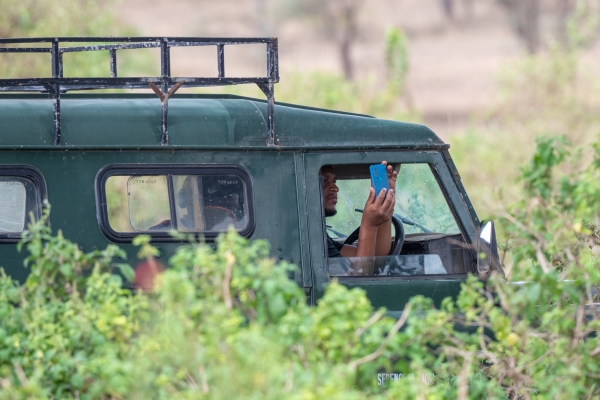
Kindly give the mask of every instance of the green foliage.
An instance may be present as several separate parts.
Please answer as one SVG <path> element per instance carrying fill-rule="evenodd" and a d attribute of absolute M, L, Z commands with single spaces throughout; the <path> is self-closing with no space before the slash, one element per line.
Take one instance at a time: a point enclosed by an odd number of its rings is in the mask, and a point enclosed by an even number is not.
<path fill-rule="evenodd" d="M 104 1 L 96 0 L 67 0 L 57 4 L 36 0 L 3 0 L 3 12 L 0 18 L 0 37 L 76 36 L 89 36 L 104 31 L 107 36 L 116 33 L 118 28 L 115 23 L 115 15 L 109 11 L 116 4 L 115 0 Z M 77 14 L 80 18 L 71 18 Z"/>
<path fill-rule="evenodd" d="M 506 205 L 519 201 L 522 195 L 518 186 L 512 184 L 520 175 L 519 167 L 526 162 L 535 151 L 535 137 L 563 135 L 576 146 L 588 143 L 600 129 L 600 124 L 597 115 L 600 82 L 596 74 L 597 66 L 584 55 L 583 50 L 596 42 L 600 34 L 599 23 L 598 3 L 584 0 L 562 2 L 567 12 L 553 27 L 559 30 L 550 35 L 542 34 L 542 40 L 546 37 L 555 36 L 544 51 L 523 56 L 505 63 L 499 71 L 497 79 L 498 95 L 488 109 L 473 116 L 470 125 L 465 131 L 457 132 L 448 140 L 452 146 L 452 155 L 475 208 L 487 218 L 491 215 L 498 215 Z M 512 6 L 530 4 L 522 1 L 501 1 Z M 504 242 L 503 232 L 499 232 L 500 240 Z"/>
<path fill-rule="evenodd" d="M 59 233 L 53 236 L 44 220 L 30 226 L 21 245 L 30 252 L 26 262 L 31 268 L 31 278 L 21 287 L 4 274 L 0 278 L 0 398 L 325 398 L 499 398 L 591 398 L 600 395 L 600 350 L 593 336 L 600 327 L 596 311 L 585 306 L 592 301 L 592 288 L 600 286 L 600 274 L 596 257 L 591 251 L 575 253 L 576 262 L 546 272 L 529 261 L 526 285 L 513 285 L 494 276 L 487 285 L 470 276 L 456 302 L 446 298 L 440 309 L 433 308 L 431 300 L 418 296 L 409 301 L 399 321 L 385 316 L 385 310 L 373 310 L 363 291 L 332 282 L 316 307 L 308 307 L 303 290 L 287 277 L 295 266 L 270 260 L 267 243 L 260 241 L 249 242 L 232 231 L 219 237 L 215 248 L 193 241 L 179 248 L 170 261 L 171 267 L 158 277 L 154 293 L 133 293 L 122 289 L 122 280 L 110 272 L 119 265 L 112 261 L 122 253 L 114 247 L 85 254 Z M 564 180 L 551 172 L 568 153 L 560 140 L 540 140 L 538 154 L 524 172 L 523 184 L 541 181 L 550 191 L 549 201 L 558 199 Z M 145 236 L 139 236 L 140 257 L 150 259 L 157 254 Z M 583 194 L 575 196 L 575 204 L 584 204 L 591 199 Z M 550 251 L 555 242 L 549 241 L 541 251 Z M 531 185 L 534 195 L 543 198 L 536 185 Z M 523 250 L 522 258 L 536 256 Z M 598 164 L 596 145 L 594 165 Z"/>
<path fill-rule="evenodd" d="M 540 266 L 547 273 L 554 268 L 559 269 L 562 278 L 567 278 L 574 271 L 593 271 L 597 266 L 596 258 L 600 253 L 600 216 L 597 205 L 600 201 L 600 166 L 598 153 L 600 136 L 592 143 L 574 149 L 564 136 L 557 137 L 540 137 L 537 141 L 537 148 L 530 163 L 523 168 L 521 180 L 527 196 L 502 213 L 500 222 L 512 238 L 509 243 L 513 256 L 513 263 L 517 279 L 529 279 L 530 270 Z"/>
<path fill-rule="evenodd" d="M 98 274 L 110 272 L 113 267 L 112 261 L 115 256 L 125 260 L 125 252 L 114 245 L 110 245 L 103 251 L 96 250 L 87 254 L 81 251 L 76 244 L 64 239 L 62 232 L 58 231 L 57 235 L 53 236 L 50 227 L 44 223 L 48 220 L 50 207 L 47 203 L 41 222 L 30 225 L 30 229 L 23 232 L 21 242 L 17 245 L 20 251 L 24 245 L 30 254 L 24 261 L 24 266 L 32 269 L 25 284 L 28 288 L 44 295 L 61 298 L 77 291 L 85 281 L 85 273 L 92 271 Z M 129 277 L 133 277 L 133 270 L 127 264 L 116 264 L 123 274 Z"/>
<path fill-rule="evenodd" d="M 409 69 L 409 65 L 407 37 L 401 29 L 395 28 L 389 28 L 386 33 L 386 46 L 385 57 L 388 76 L 388 91 L 395 91 L 399 93 L 403 92 Z"/>
<path fill-rule="evenodd" d="M 53 237 L 44 220 L 30 226 L 21 243 L 31 254 L 25 259 L 32 271 L 25 285 L 19 286 L 2 271 L 0 278 L 0 340 L 2 344 L 0 354 L 0 384 L 3 388 L 0 398 L 74 398 L 85 392 L 92 399 L 118 389 L 127 366 L 124 362 L 134 334 L 138 332 L 145 315 L 145 298 L 130 295 L 123 289 L 121 277 L 108 273 L 115 267 L 121 267 L 125 273 L 130 268 L 113 263 L 112 258 L 124 253 L 112 244 L 105 250 L 85 254 L 73 243 L 63 238 L 62 232 Z"/>
<path fill-rule="evenodd" d="M 232 232 L 219 238 L 216 249 L 195 243 L 181 247 L 171 260 L 172 268 L 159 277 L 157 290 L 151 294 L 134 294 L 121 289 L 122 281 L 109 271 L 116 266 L 111 259 L 121 253 L 113 246 L 86 255 L 60 234 L 52 236 L 45 220 L 31 226 L 22 243 L 31 253 L 26 259 L 32 270 L 27 285 L 19 286 L 4 274 L 0 280 L 0 337 L 5 349 L 0 352 L 1 398 L 35 397 L 86 398 L 110 397 L 125 398 L 186 398 L 205 393 L 217 398 L 245 397 L 276 398 L 291 396 L 361 397 L 361 390 L 353 385 L 355 374 L 346 364 L 375 350 L 391 322 L 378 313 L 376 321 L 370 321 L 372 309 L 363 292 L 332 284 L 321 304 L 313 309 L 307 307 L 304 292 L 287 276 L 293 266 L 285 264 L 275 265 L 264 242 L 249 243 Z M 145 237 L 136 241 L 142 246 L 141 257 L 150 257 L 154 254 Z"/>
<path fill-rule="evenodd" d="M 595 43 L 600 33 L 600 17 L 598 11 L 598 6 L 590 2 L 583 0 L 577 0 L 574 9 L 570 14 L 566 21 L 565 27 L 566 33 L 566 45 L 574 49 L 579 49 L 589 47 Z"/>
<path fill-rule="evenodd" d="M 522 179 L 525 184 L 528 196 L 529 197 L 539 196 L 545 200 L 549 200 L 553 184 L 552 179 L 553 168 L 562 163 L 567 155 L 566 147 L 570 144 L 564 135 L 557 137 L 541 137 L 537 138 L 537 149 L 529 165 L 522 169 Z"/>

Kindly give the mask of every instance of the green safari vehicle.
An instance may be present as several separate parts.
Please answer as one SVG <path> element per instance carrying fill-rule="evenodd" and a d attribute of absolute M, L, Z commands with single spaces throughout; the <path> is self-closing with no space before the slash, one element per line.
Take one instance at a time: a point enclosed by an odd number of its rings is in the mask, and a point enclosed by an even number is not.
<path fill-rule="evenodd" d="M 429 296 L 437 303 L 447 296 L 456 296 L 469 273 L 485 279 L 492 270 L 501 271 L 497 255 L 493 222 L 480 223 L 449 154 L 449 147 L 424 125 L 384 120 L 367 116 L 274 102 L 274 84 L 279 81 L 277 39 L 229 38 L 68 38 L 0 39 L 0 53 L 48 52 L 51 58 L 52 77 L 17 79 L 0 76 L 0 192 L 0 265 L 12 276 L 22 281 L 28 274 L 16 245 L 31 213 L 40 219 L 45 198 L 52 206 L 51 225 L 88 252 L 116 242 L 127 252 L 131 265 L 138 264 L 132 239 L 141 234 L 150 235 L 164 265 L 182 242 L 168 234 L 172 230 L 194 234 L 210 242 L 232 226 L 244 237 L 269 241 L 273 258 L 290 261 L 299 267 L 290 277 L 303 288 L 311 305 L 323 295 L 324 287 L 334 279 L 349 287 L 363 288 L 374 305 L 398 313 L 413 294 Z M 371 183 L 369 166 L 386 160 L 398 174 L 389 255 L 374 257 L 328 257 L 328 241 L 353 245 Z M 170 66 L 171 47 L 215 46 L 217 73 L 215 77 L 173 77 Z M 266 75 L 261 77 L 230 77 L 225 74 L 225 47 L 257 43 L 266 46 Z M 138 48 L 156 48 L 161 56 L 161 77 L 118 77 L 116 51 L 133 51 Z M 108 52 L 110 77 L 78 78 L 62 77 L 64 52 Z M 268 100 L 225 95 L 176 94 L 178 88 L 233 84 L 257 84 Z M 321 169 L 324 165 L 336 172 L 337 215 L 325 218 Z M 155 93 L 98 93 L 99 88 L 151 88 Z"/>

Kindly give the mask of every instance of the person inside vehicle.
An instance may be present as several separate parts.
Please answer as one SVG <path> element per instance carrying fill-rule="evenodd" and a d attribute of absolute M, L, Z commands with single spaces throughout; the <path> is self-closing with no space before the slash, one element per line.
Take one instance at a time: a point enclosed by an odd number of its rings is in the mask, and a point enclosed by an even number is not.
<path fill-rule="evenodd" d="M 328 257 L 360 257 L 387 256 L 391 249 L 391 220 L 395 203 L 395 189 L 398 172 L 394 171 L 392 166 L 383 161 L 386 166 L 390 189 L 388 193 L 384 189 L 376 195 L 374 188 L 370 187 L 370 192 L 363 211 L 357 245 L 344 245 L 335 241 L 327 234 Z M 336 175 L 332 165 L 324 165 L 319 172 L 323 179 L 323 189 L 325 216 L 330 217 L 336 215 L 337 194 L 340 190 L 336 184 Z"/>
<path fill-rule="evenodd" d="M 186 214 L 180 217 L 179 224 L 189 231 L 226 231 L 231 224 L 237 229 L 242 227 L 244 215 L 240 200 L 243 196 L 243 184 L 240 178 L 233 176 L 218 175 L 196 176 L 186 176 L 183 184 L 176 197 L 179 207 L 186 210 Z"/>

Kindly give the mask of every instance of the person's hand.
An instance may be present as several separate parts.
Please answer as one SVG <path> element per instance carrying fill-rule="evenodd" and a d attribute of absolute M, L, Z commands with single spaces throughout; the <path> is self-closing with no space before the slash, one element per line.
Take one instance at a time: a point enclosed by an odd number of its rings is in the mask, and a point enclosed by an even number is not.
<path fill-rule="evenodd" d="M 390 221 L 394 210 L 395 200 L 395 195 L 394 190 L 389 190 L 386 195 L 386 190 L 382 189 L 376 197 L 374 188 L 371 186 L 369 196 L 365 205 L 362 218 L 361 227 L 365 224 L 370 227 L 378 227 L 384 223 Z"/>
<path fill-rule="evenodd" d="M 396 191 L 396 182 L 398 174 L 398 172 L 393 170 L 393 166 L 392 165 L 388 165 L 387 161 L 382 161 L 382 164 L 386 166 L 386 168 L 389 184 L 390 190 Z"/>

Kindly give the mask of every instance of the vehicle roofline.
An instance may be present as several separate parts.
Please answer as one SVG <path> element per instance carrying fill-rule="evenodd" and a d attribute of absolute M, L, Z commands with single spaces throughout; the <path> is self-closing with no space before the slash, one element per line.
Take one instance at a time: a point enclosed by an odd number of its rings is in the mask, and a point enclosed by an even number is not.
<path fill-rule="evenodd" d="M 61 100 L 88 99 L 158 99 L 155 93 L 103 93 L 92 92 L 88 93 L 69 93 L 61 94 Z M 176 93 L 169 99 L 218 99 L 245 100 L 268 104 L 267 100 L 253 97 L 228 94 L 213 94 L 191 93 Z M 281 106 L 298 109 L 323 112 L 335 114 L 365 117 L 377 119 L 376 117 L 366 114 L 349 112 L 345 111 L 322 108 L 308 106 L 291 103 L 277 101 L 275 104 L 276 108 Z M 52 98 L 45 94 L 29 93 L 4 93 L 0 92 L 0 100 L 7 99 L 35 99 L 50 100 Z"/>
<path fill-rule="evenodd" d="M 135 146 L 109 145 L 98 146 L 80 145 L 63 145 L 59 146 L 49 145 L 12 145 L 4 146 L 0 145 L 0 151 L 15 150 L 44 150 L 67 151 L 103 150 L 107 151 L 124 150 L 154 150 L 158 151 L 189 150 L 215 150 L 230 151 L 234 150 L 271 151 L 311 151 L 324 150 L 331 151 L 347 151 L 351 150 L 360 151 L 387 151 L 391 150 L 412 151 L 442 151 L 450 148 L 449 144 L 444 143 L 427 146 L 412 144 L 393 146 L 375 146 L 371 147 L 365 146 L 341 145 L 311 145 L 301 146 L 297 145 L 289 146 L 284 145 L 270 146 L 263 145 L 231 146 L 224 146 L 220 145 L 212 146 L 208 145 L 202 146 L 157 145 Z"/>
<path fill-rule="evenodd" d="M 275 107 L 280 111 L 275 114 L 275 120 L 280 114 L 279 125 L 287 134 L 278 135 L 274 144 L 262 137 L 261 123 L 267 125 L 264 110 L 267 101 L 250 97 L 225 94 L 190 94 L 186 93 L 172 98 L 187 103 L 186 107 L 198 101 L 219 101 L 224 107 L 230 102 L 239 106 L 243 103 L 258 110 L 251 115 L 243 109 L 232 117 L 253 117 L 253 124 L 247 132 L 236 133 L 236 140 L 223 143 L 197 143 L 188 133 L 179 143 L 173 144 L 163 138 L 160 142 L 148 143 L 149 138 L 145 138 L 125 144 L 111 136 L 112 144 L 108 138 L 105 142 L 92 141 L 87 143 L 84 137 L 80 140 L 63 133 L 61 141 L 48 141 L 32 136 L 27 144 L 18 138 L 5 141 L 0 140 L 0 149 L 24 149 L 47 150 L 51 148 L 59 149 L 106 150 L 180 149 L 199 150 L 224 150 L 233 151 L 237 149 L 250 150 L 297 150 L 302 151 L 323 150 L 368 151 L 389 149 L 420 150 L 444 150 L 450 148 L 432 130 L 421 124 L 390 120 L 359 114 L 281 103 Z M 154 93 L 93 93 L 69 94 L 64 96 L 63 101 L 72 105 L 102 103 L 111 107 L 118 107 L 121 102 L 148 102 L 161 105 Z M 341 135 L 335 143 L 330 140 L 324 140 L 322 136 L 297 133 L 308 117 L 311 121 L 310 130 L 336 129 L 341 132 L 348 129 L 352 132 L 348 137 Z M 49 96 L 41 94 L 0 94 L 0 101 L 18 100 L 36 104 L 37 100 L 52 101 Z M 356 134 L 360 126 L 372 133 L 371 140 Z M 146 109 L 133 105 L 132 111 Z M 76 115 L 74 121 L 85 121 Z M 227 130 L 233 129 L 227 121 Z M 344 124 L 344 120 L 351 121 L 350 125 Z M 40 129 L 37 125 L 30 129 Z M 4 116 L 10 120 L 10 115 Z"/>

